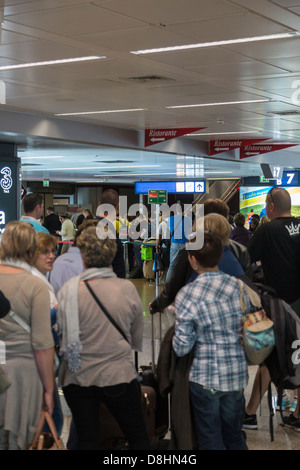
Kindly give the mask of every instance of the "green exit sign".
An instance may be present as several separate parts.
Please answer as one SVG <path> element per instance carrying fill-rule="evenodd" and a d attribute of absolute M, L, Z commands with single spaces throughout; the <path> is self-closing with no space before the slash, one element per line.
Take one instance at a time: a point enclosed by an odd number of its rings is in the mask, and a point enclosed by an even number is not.
<path fill-rule="evenodd" d="M 261 183 L 268 182 L 269 182 L 269 179 L 264 177 L 265 176 L 260 176 L 260 181 Z"/>
<path fill-rule="evenodd" d="M 43 180 L 43 187 L 49 187 L 50 183 L 50 181 L 48 180 Z"/>
<path fill-rule="evenodd" d="M 155 204 L 162 204 L 167 203 L 167 190 L 148 190 L 148 204 L 154 203 Z"/>

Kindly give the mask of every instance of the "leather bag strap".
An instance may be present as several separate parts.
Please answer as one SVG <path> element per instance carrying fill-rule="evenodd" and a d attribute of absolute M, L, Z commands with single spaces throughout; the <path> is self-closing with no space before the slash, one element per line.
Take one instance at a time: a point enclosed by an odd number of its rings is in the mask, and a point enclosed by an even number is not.
<path fill-rule="evenodd" d="M 104 306 L 100 301 L 91 287 L 87 280 L 83 281 L 90 292 L 96 302 L 103 312 L 113 325 L 127 342 L 130 344 L 128 339 L 125 334 L 119 326 L 112 317 Z"/>
<path fill-rule="evenodd" d="M 45 419 L 50 429 L 50 431 L 54 439 L 54 440 L 58 447 L 60 446 L 59 439 L 53 420 L 51 416 L 47 410 L 42 410 L 41 413 L 38 425 L 32 443 L 31 447 L 35 448 L 36 447 L 40 450 L 41 444 L 42 446 L 42 440 L 41 442 L 40 438 L 45 421 Z"/>

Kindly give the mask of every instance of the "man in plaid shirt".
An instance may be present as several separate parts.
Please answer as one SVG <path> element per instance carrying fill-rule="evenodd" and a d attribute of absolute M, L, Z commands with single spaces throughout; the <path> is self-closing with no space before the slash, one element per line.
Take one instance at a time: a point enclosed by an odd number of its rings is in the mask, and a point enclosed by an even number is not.
<path fill-rule="evenodd" d="M 242 314 L 240 304 L 240 289 L 236 279 L 218 270 L 218 264 L 221 258 L 223 249 L 221 241 L 216 235 L 204 233 L 204 244 L 201 250 L 188 250 L 191 267 L 199 274 L 195 281 L 184 286 L 176 296 L 175 305 L 176 314 L 175 333 L 173 340 L 173 347 L 177 356 L 183 356 L 187 354 L 193 349 L 194 356 L 190 372 L 189 381 L 191 402 L 197 431 L 199 448 L 209 450 L 226 449 L 247 450 L 247 445 L 242 434 L 242 426 L 245 405 L 243 390 L 248 382 L 248 366 L 241 340 L 242 332 Z M 248 309 L 250 309 L 250 300 L 244 291 Z"/>

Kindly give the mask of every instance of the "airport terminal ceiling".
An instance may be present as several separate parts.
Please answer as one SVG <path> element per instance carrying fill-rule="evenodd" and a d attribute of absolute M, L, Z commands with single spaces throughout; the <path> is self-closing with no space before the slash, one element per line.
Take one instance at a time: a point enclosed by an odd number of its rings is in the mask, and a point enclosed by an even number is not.
<path fill-rule="evenodd" d="M 131 183 L 138 180 L 195 179 L 237 179 L 247 176 L 262 176 L 261 163 L 281 166 L 286 170 L 299 168 L 300 134 L 300 0 L 151 0 L 58 0 L 1 0 L 0 5 L 0 142 L 17 143 L 24 181 L 48 180 L 84 183 Z M 179 131 L 179 136 L 146 143 L 145 137 L 150 130 L 161 132 L 166 129 Z M 225 146 L 228 141 L 242 142 L 235 147 Z M 214 140 L 222 144 L 222 152 L 213 145 Z"/>

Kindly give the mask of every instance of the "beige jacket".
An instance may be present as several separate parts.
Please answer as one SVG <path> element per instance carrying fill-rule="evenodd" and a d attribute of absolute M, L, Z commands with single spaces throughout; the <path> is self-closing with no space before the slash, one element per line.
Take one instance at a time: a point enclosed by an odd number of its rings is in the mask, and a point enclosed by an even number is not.
<path fill-rule="evenodd" d="M 68 240 L 73 240 L 75 237 L 75 229 L 73 223 L 70 219 L 67 219 L 63 222 L 61 232 L 60 230 L 59 234 L 62 238 L 63 241 Z"/>
<path fill-rule="evenodd" d="M 90 285 L 110 314 L 121 328 L 128 339 L 130 344 L 126 341 L 108 319 L 99 307 L 83 282 L 79 283 L 78 299 L 80 341 L 82 348 L 80 355 L 81 367 L 76 373 L 62 366 L 60 376 L 61 385 L 66 386 L 70 384 L 75 384 L 86 387 L 93 386 L 103 387 L 130 382 L 137 377 L 134 359 L 134 351 L 141 351 L 143 340 L 143 310 L 141 300 L 133 283 L 129 280 L 115 277 L 111 278 L 97 278 L 89 281 Z M 58 320 L 61 324 L 60 318 L 64 313 L 60 306 L 64 303 L 62 297 L 66 291 L 66 285 L 64 285 L 59 292 Z M 62 335 L 67 333 L 62 331 Z"/>

